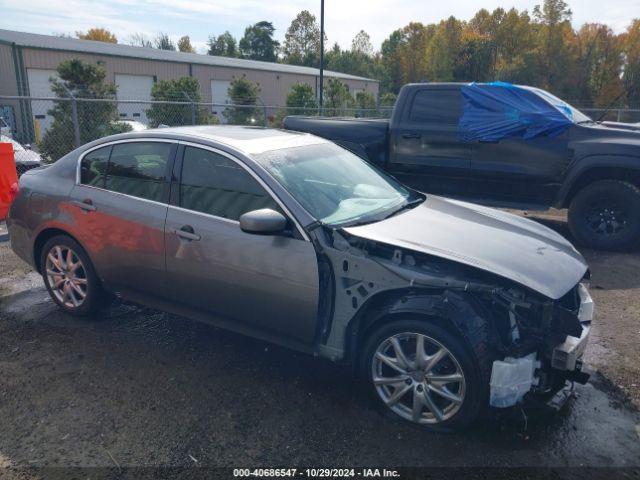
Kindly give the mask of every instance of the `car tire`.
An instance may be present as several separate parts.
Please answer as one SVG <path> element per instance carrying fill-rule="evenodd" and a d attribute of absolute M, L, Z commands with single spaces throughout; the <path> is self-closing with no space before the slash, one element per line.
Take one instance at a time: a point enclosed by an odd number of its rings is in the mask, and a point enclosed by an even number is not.
<path fill-rule="evenodd" d="M 444 432 L 462 429 L 474 422 L 488 406 L 488 384 L 483 384 L 479 362 L 475 361 L 470 349 L 461 338 L 430 322 L 417 320 L 398 320 L 380 326 L 367 337 L 360 359 L 359 372 L 376 407 L 386 416 L 418 426 L 431 431 Z M 399 343 L 409 368 L 407 374 L 397 371 L 387 363 L 389 358 L 399 360 L 396 348 Z M 418 337 L 422 337 L 423 350 L 432 359 L 442 351 L 442 358 L 431 365 L 417 361 Z M 442 383 L 443 380 L 460 378 L 460 381 Z M 397 378 L 395 384 L 383 383 Z M 403 368 L 401 360 L 394 365 Z M 381 361 L 380 354 L 388 358 Z M 420 410 L 415 407 L 417 399 Z"/>
<path fill-rule="evenodd" d="M 628 250 L 640 244 L 640 189 L 632 184 L 623 181 L 613 180 L 601 180 L 588 185 L 577 193 L 570 205 L 568 215 L 569 228 L 572 234 L 579 244 L 590 248 L 619 251 Z"/>
<path fill-rule="evenodd" d="M 85 316 L 96 312 L 105 306 L 108 302 L 110 297 L 103 289 L 92 263 L 85 251 L 79 243 L 67 235 L 58 235 L 49 239 L 43 247 L 40 262 L 41 271 L 45 285 L 51 297 L 60 308 L 67 313 L 76 316 Z"/>

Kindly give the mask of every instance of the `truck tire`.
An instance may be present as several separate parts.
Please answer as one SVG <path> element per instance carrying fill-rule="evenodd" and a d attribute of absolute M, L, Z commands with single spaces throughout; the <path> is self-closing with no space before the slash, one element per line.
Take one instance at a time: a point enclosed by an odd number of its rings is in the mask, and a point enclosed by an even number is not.
<path fill-rule="evenodd" d="M 382 325 L 369 335 L 361 352 L 359 371 L 369 393 L 376 406 L 383 414 L 395 419 L 407 422 L 431 431 L 448 431 L 461 429 L 471 424 L 488 405 L 487 385 L 483 385 L 477 362 L 464 341 L 438 326 L 426 321 L 408 319 L 395 321 Z M 426 354 L 421 361 L 417 361 L 419 350 Z"/>
<path fill-rule="evenodd" d="M 570 204 L 568 215 L 568 220 L 570 231 L 579 244 L 590 248 L 607 250 L 622 251 L 631 249 L 640 245 L 640 189 L 631 183 L 617 180 L 602 180 L 590 184 L 578 192 Z"/>

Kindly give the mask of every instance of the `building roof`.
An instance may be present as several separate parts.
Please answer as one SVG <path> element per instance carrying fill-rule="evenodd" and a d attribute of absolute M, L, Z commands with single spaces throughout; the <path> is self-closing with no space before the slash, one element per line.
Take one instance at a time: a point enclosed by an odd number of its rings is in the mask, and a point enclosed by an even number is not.
<path fill-rule="evenodd" d="M 317 76 L 320 71 L 316 68 L 251 60 L 163 50 L 152 48 L 102 42 L 37 34 L 0 29 L 0 42 L 14 44 L 23 47 L 114 56 L 161 61 L 235 68 Z M 338 72 L 334 72 L 325 70 L 324 74 L 328 77 L 375 82 L 379 80 L 370 79 Z"/>

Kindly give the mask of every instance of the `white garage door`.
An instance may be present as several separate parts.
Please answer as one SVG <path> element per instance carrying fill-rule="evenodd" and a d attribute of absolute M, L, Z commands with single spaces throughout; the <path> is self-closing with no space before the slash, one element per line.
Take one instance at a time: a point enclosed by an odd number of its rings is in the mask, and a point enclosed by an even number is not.
<path fill-rule="evenodd" d="M 217 105 L 212 106 L 212 113 L 218 116 L 218 117 L 222 123 L 226 123 L 226 120 L 222 113 L 224 111 L 224 107 L 222 105 L 230 103 L 228 95 L 228 91 L 231 82 L 228 80 L 211 80 L 211 88 L 212 102 Z"/>
<path fill-rule="evenodd" d="M 120 100 L 136 100 L 147 101 L 151 100 L 151 92 L 154 82 L 154 76 L 115 74 L 115 82 L 117 86 L 117 98 Z M 118 103 L 118 109 L 121 118 L 125 118 L 140 121 L 146 124 L 147 120 L 145 112 L 150 106 L 149 104 L 137 103 Z"/>
<path fill-rule="evenodd" d="M 27 69 L 28 84 L 29 92 L 32 97 L 55 97 L 51 89 L 51 84 L 49 80 L 51 77 L 58 78 L 56 70 L 32 69 Z M 46 100 L 32 100 L 31 104 L 36 140 L 39 141 L 44 133 L 52 123 L 53 118 L 46 113 L 54 107 L 54 102 Z"/>

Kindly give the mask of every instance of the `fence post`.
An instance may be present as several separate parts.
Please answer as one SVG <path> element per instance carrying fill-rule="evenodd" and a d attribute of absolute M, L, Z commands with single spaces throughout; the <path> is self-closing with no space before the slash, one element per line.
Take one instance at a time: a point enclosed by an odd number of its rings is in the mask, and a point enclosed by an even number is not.
<path fill-rule="evenodd" d="M 192 126 L 197 124 L 196 119 L 196 105 L 194 102 L 186 92 L 183 92 L 184 95 L 191 104 Z"/>
<path fill-rule="evenodd" d="M 60 83 L 63 87 L 71 99 L 71 118 L 73 126 L 74 132 L 74 147 L 77 148 L 81 146 L 80 130 L 79 125 L 78 113 L 77 106 L 77 99 L 67 87 L 64 83 Z"/>
<path fill-rule="evenodd" d="M 619 122 L 620 124 L 622 117 L 622 109 L 618 109 L 617 112 L 617 122 Z"/>

